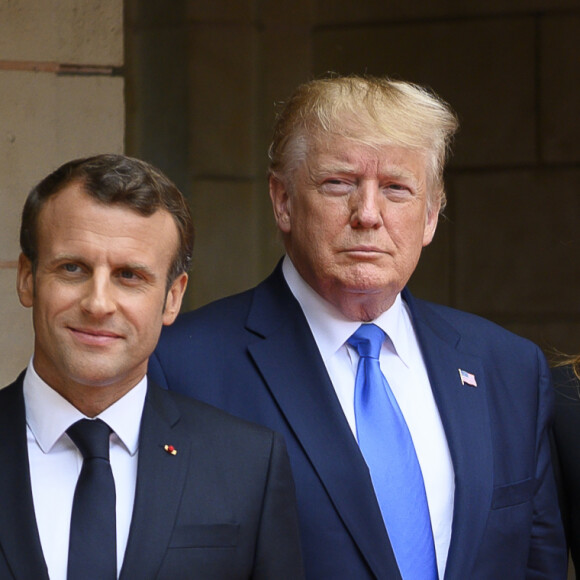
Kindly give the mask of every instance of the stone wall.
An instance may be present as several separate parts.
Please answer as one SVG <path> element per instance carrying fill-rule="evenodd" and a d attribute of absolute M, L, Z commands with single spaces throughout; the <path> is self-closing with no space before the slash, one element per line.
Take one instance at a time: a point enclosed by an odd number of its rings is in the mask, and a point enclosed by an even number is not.
<path fill-rule="evenodd" d="M 32 335 L 29 311 L 20 306 L 15 292 L 16 264 L 19 252 L 18 235 L 20 212 L 26 196 L 32 186 L 53 169 L 70 159 L 105 151 L 122 152 L 124 147 L 124 82 L 121 70 L 123 63 L 123 6 L 121 0 L 0 0 L 0 208 L 0 353 L 0 386 L 12 381 L 26 364 L 32 352 Z"/>
<path fill-rule="evenodd" d="M 30 187 L 51 169 L 70 158 L 101 151 L 122 151 L 125 126 L 124 79 L 127 85 L 126 118 L 127 151 L 161 166 L 190 198 L 197 227 L 197 242 L 187 309 L 248 287 L 267 274 L 281 254 L 266 189 L 266 152 L 277 101 L 282 101 L 297 84 L 325 72 L 386 74 L 430 85 L 457 109 L 462 125 L 447 176 L 449 204 L 433 245 L 427 249 L 411 285 L 417 295 L 481 314 L 539 342 L 546 350 L 580 351 L 580 303 L 575 294 L 580 275 L 580 240 L 576 225 L 580 200 L 580 152 L 578 103 L 580 95 L 580 0 L 506 0 L 462 2 L 386 2 L 375 0 L 297 0 L 290 5 L 284 1 L 218 0 L 211 3 L 189 0 L 160 3 L 153 0 L 126 0 L 125 54 L 123 58 L 123 4 L 118 0 L 0 1 L 0 7 L 0 221 L 1 350 L 0 381 L 5 384 L 25 363 L 31 350 L 30 314 L 19 306 L 14 290 L 19 211 Z"/>
<path fill-rule="evenodd" d="M 175 0 L 161 12 L 153 0 L 128 0 L 129 16 L 127 24 L 129 85 L 135 116 L 129 113 L 129 150 L 165 167 L 190 196 L 198 233 L 188 308 L 252 285 L 269 271 L 281 253 L 273 226 L 265 179 L 266 153 L 276 102 L 284 99 L 297 84 L 325 72 L 385 74 L 429 85 L 456 108 L 462 124 L 447 177 L 449 205 L 433 244 L 427 249 L 411 285 L 417 295 L 479 313 L 539 342 L 547 350 L 580 351 L 580 302 L 575 288 L 580 279 L 580 237 L 576 223 L 580 216 L 580 116 L 580 0 L 461 0 L 433 1 L 333 0 L 260 1 L 218 0 L 210 3 L 191 0 Z"/>

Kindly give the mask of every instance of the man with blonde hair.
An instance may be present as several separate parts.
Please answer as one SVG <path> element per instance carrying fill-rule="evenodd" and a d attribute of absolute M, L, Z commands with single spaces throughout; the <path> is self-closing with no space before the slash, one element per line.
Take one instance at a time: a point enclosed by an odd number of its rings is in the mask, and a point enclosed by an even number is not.
<path fill-rule="evenodd" d="M 306 575 L 312 580 L 360 579 L 448 580 L 518 578 L 565 579 L 566 557 L 550 461 L 546 430 L 552 410 L 547 362 L 535 345 L 475 316 L 415 299 L 405 287 L 425 246 L 432 241 L 444 202 L 443 167 L 457 121 L 449 106 L 432 93 L 413 84 L 381 78 L 335 77 L 312 81 L 297 88 L 278 117 L 270 150 L 270 197 L 287 254 L 270 277 L 255 288 L 181 316 L 174 326 L 165 330 L 151 362 L 151 372 L 160 383 L 276 429 L 286 437 L 296 482 Z"/>

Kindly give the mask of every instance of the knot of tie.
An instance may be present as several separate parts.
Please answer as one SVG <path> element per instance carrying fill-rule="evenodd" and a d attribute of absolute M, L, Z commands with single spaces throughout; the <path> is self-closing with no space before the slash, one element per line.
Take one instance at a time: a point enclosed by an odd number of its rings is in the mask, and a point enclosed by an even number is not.
<path fill-rule="evenodd" d="M 366 357 L 375 359 L 379 359 L 380 349 L 386 337 L 386 333 L 375 324 L 362 324 L 347 341 L 347 343 L 356 349 L 360 357 Z"/>
<path fill-rule="evenodd" d="M 109 461 L 109 441 L 111 429 L 106 423 L 99 419 L 94 420 L 82 419 L 72 425 L 67 429 L 67 433 L 82 454 L 84 459 L 91 459 L 98 458 Z"/>

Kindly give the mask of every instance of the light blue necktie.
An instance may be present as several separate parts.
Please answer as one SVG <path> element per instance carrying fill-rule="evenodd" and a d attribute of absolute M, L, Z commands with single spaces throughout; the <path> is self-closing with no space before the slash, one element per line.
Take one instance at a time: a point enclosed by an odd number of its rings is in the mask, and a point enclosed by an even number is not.
<path fill-rule="evenodd" d="M 364 324 L 346 341 L 359 352 L 360 358 L 356 374 L 354 407 L 358 442 L 362 453 L 369 468 L 374 488 L 393 550 L 403 579 L 408 580 L 437 580 L 437 571 L 433 538 L 423 478 L 409 430 L 395 398 L 386 379 L 380 369 L 379 352 L 387 335 L 375 324 Z"/>

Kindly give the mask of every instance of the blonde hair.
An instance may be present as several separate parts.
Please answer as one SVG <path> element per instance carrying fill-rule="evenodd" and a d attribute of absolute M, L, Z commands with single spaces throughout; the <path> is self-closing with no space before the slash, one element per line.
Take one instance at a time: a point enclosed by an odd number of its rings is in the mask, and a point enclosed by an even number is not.
<path fill-rule="evenodd" d="M 552 366 L 557 367 L 570 366 L 576 378 L 580 379 L 580 353 L 575 355 L 559 355 L 549 362 L 551 362 Z"/>
<path fill-rule="evenodd" d="M 439 203 L 442 210 L 445 205 L 445 195 L 443 181 L 443 171 L 453 136 L 459 127 L 457 117 L 448 104 L 427 89 L 411 83 L 375 77 L 349 76 L 336 76 L 311 81 L 300 85 L 291 96 L 278 116 L 274 129 L 273 139 L 269 149 L 270 174 L 284 180 L 291 190 L 292 173 L 306 157 L 312 144 L 325 139 L 331 133 L 376 148 L 388 145 L 394 145 L 425 152 L 430 189 L 429 206 Z"/>

